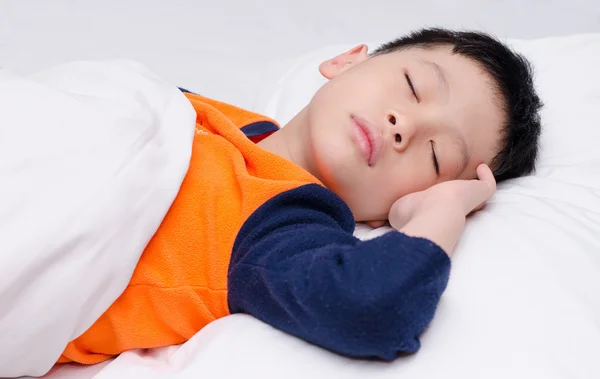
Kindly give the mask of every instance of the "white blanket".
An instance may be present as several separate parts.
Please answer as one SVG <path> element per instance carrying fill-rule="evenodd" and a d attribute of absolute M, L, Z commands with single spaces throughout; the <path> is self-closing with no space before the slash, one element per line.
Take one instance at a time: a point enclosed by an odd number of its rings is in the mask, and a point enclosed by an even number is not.
<path fill-rule="evenodd" d="M 188 167 L 196 115 L 190 104 L 177 88 L 166 83 L 136 63 L 124 61 L 71 63 L 23 78 L 0 69 L 0 376 L 43 375 L 52 367 L 67 343 L 85 331 L 123 291 L 144 248 L 158 227 L 178 191 Z"/>

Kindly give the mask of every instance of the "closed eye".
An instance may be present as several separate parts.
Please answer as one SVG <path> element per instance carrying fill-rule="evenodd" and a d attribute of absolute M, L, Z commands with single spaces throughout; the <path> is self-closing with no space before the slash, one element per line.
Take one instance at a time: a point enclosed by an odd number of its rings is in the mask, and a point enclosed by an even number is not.
<path fill-rule="evenodd" d="M 407 82 L 413 94 L 413 95 L 417 101 L 417 102 L 421 102 L 420 101 L 417 95 L 413 84 L 408 74 L 406 72 L 404 75 Z"/>
<path fill-rule="evenodd" d="M 437 176 L 439 177 L 440 172 L 439 168 L 439 164 L 437 158 L 434 147 L 435 145 L 435 144 L 432 140 L 431 143 L 431 155 L 435 171 Z"/>

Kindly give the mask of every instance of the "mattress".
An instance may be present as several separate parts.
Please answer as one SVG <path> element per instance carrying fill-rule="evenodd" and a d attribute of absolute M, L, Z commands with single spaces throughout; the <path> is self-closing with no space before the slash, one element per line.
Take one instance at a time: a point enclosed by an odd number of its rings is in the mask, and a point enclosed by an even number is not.
<path fill-rule="evenodd" d="M 138 61 L 172 84 L 272 116 L 283 123 L 319 82 L 303 87 L 296 83 L 313 83 L 302 71 L 324 55 L 355 42 L 383 41 L 424 25 L 481 29 L 507 39 L 522 40 L 600 32 L 600 4 L 593 0 L 523 2 L 518 0 L 474 0 L 405 2 L 346 0 L 291 2 L 226 0 L 217 2 L 197 1 L 124 0 L 90 1 L 0 0 L 0 66 L 25 75 L 67 61 L 124 58 Z M 210 324 L 185 345 L 145 351 L 131 351 L 112 361 L 93 366 L 62 365 L 54 368 L 45 378 L 184 378 L 191 377 L 230 378 L 373 377 L 377 378 L 398 377 L 413 379 L 433 377 L 442 373 L 451 378 L 591 378 L 600 376 L 589 364 L 600 351 L 600 304 L 595 298 L 600 285 L 589 278 L 598 273 L 600 254 L 593 242 L 579 251 L 590 253 L 568 262 L 558 257 L 539 267 L 530 262 L 540 258 L 541 250 L 522 256 L 506 251 L 519 265 L 496 259 L 504 252 L 495 250 L 481 256 L 463 254 L 454 275 L 464 279 L 451 284 L 439 308 L 440 316 L 424 339 L 424 352 L 389 363 L 349 360 L 290 337 L 246 315 L 234 315 Z M 541 178 L 516 183 L 498 197 L 498 204 L 505 204 L 509 211 L 483 214 L 480 228 L 468 228 L 462 248 L 469 251 L 469 234 L 482 233 L 503 243 L 489 224 L 510 219 L 520 200 L 535 193 Z M 525 319 L 534 326 L 517 338 L 501 329 L 507 325 L 488 326 L 486 320 L 494 319 L 493 312 L 502 312 L 508 325 L 518 326 L 518 309 L 534 309 Z M 598 186 L 579 182 L 578 173 L 569 173 L 581 188 L 580 199 L 598 200 Z M 523 242 L 535 246 L 537 239 L 547 236 L 546 244 L 568 249 L 572 246 L 541 232 Z M 549 301 L 548 285 L 563 302 L 551 308 L 556 314 L 544 316 Z M 476 305 L 486 301 L 491 287 L 504 297 L 484 309 Z M 506 286 L 484 276 L 500 267 L 506 274 Z M 520 292 L 517 286 L 533 273 L 540 279 L 536 285 Z M 581 235 L 580 241 L 595 230 L 583 227 L 567 232 Z M 497 347 L 482 355 L 482 341 L 496 341 Z M 600 212 L 594 204 L 586 215 L 597 224 Z M 457 309 L 453 304 L 466 293 L 472 298 L 460 300 L 469 306 Z M 518 231 L 531 227 L 527 220 L 510 226 Z M 383 232 L 358 228 L 364 238 Z M 563 188 L 557 185 L 544 194 L 550 199 Z M 580 324 L 549 331 L 558 325 L 564 325 L 577 319 Z M 544 347 L 562 343 L 549 353 Z M 456 352 L 456 340 L 461 340 L 461 352 Z M 435 338 L 444 329 L 444 339 Z M 460 320 L 463 324 L 452 323 L 448 320 Z M 563 349 L 563 356 L 552 355 Z M 579 275 L 580 281 L 568 282 Z M 566 214 L 572 209 L 558 209 Z"/>

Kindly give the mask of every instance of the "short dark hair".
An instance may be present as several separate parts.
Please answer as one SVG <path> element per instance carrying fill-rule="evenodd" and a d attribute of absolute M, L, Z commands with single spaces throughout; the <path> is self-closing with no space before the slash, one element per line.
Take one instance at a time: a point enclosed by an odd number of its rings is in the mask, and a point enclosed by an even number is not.
<path fill-rule="evenodd" d="M 543 104 L 535 91 L 531 64 L 525 57 L 513 51 L 497 39 L 485 33 L 473 31 L 455 31 L 439 28 L 429 28 L 413 32 L 383 45 L 374 51 L 373 55 L 387 54 L 409 48 L 429 48 L 447 45 L 452 46 L 452 51 L 473 60 L 482 67 L 493 80 L 506 115 L 499 151 L 490 165 L 498 182 L 529 174 L 534 171 L 538 152 L 538 143 L 541 127 L 539 111 Z"/>

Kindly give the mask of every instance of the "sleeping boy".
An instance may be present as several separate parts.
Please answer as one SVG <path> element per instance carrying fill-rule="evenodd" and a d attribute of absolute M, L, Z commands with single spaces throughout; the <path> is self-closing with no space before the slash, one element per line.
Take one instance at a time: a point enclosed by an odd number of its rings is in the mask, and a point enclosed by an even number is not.
<path fill-rule="evenodd" d="M 535 93 L 530 65 L 525 59 L 491 37 L 482 33 L 427 29 L 393 40 L 369 54 L 364 44 L 321 64 L 319 71 L 329 80 L 283 129 L 266 117 L 190 93 L 185 93 L 198 115 L 189 169 L 176 198 L 161 225 L 143 253 L 125 291 L 88 330 L 67 345 L 59 362 L 98 363 L 129 349 L 157 347 L 184 343 L 211 321 L 235 313 L 245 312 L 283 331 L 330 350 L 350 357 L 392 360 L 403 353 L 416 352 L 420 346 L 419 337 L 430 322 L 450 276 L 450 257 L 469 214 L 479 209 L 495 192 L 496 182 L 532 173 L 538 149 L 540 100 Z M 355 222 L 366 222 L 376 227 L 388 221 L 396 230 L 366 242 L 353 237 Z"/>

